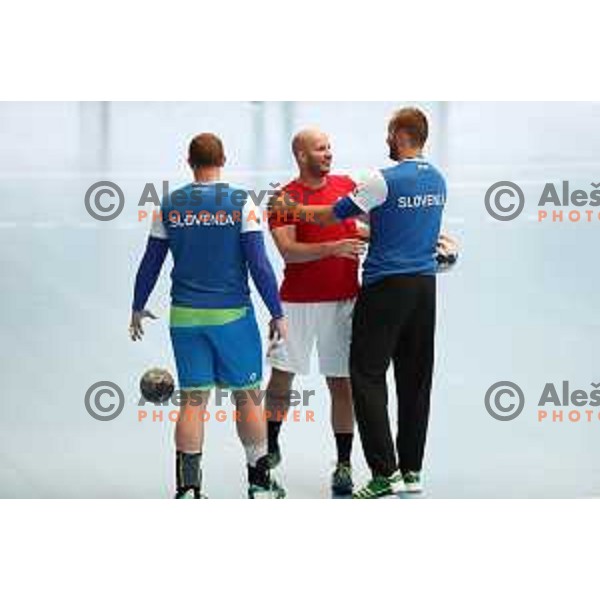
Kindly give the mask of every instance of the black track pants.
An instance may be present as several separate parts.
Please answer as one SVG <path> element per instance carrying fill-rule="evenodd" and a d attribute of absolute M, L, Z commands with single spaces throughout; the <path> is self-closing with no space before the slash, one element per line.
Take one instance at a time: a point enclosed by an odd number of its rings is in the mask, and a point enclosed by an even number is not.
<path fill-rule="evenodd" d="M 435 276 L 413 275 L 401 275 L 388 277 L 361 290 L 354 311 L 350 363 L 353 397 L 357 422 L 365 456 L 373 475 L 390 475 L 398 468 L 403 472 L 421 470 L 428 423 L 434 354 L 436 286 Z M 398 428 L 395 448 L 389 423 L 386 375 L 390 362 L 393 361 L 398 403 Z"/>

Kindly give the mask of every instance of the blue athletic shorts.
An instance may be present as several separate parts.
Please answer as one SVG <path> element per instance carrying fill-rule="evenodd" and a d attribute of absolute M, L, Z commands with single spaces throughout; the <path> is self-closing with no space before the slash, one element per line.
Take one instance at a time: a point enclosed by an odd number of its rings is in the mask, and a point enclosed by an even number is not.
<path fill-rule="evenodd" d="M 249 306 L 236 309 L 195 309 L 173 306 L 171 310 L 171 320 L 170 333 L 177 369 L 180 389 L 209 389 L 216 387 L 235 389 L 248 389 L 260 386 L 262 375 L 262 359 L 261 340 L 253 309 Z"/>

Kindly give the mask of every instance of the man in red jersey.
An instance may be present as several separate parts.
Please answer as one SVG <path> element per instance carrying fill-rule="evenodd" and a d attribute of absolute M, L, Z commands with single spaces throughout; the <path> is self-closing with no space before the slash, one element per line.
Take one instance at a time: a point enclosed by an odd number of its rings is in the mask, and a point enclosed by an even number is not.
<path fill-rule="evenodd" d="M 359 287 L 358 277 L 359 257 L 364 251 L 364 238 L 355 220 L 350 219 L 328 227 L 302 222 L 288 215 L 283 218 L 271 217 L 269 224 L 276 244 L 286 264 L 280 294 L 288 321 L 288 339 L 270 348 L 269 355 L 272 373 L 267 389 L 267 407 L 271 415 L 268 425 L 268 448 L 272 467 L 280 463 L 281 455 L 278 438 L 284 415 L 289 405 L 291 387 L 295 374 L 308 374 L 312 352 L 316 342 L 320 373 L 325 377 L 332 399 L 331 421 L 337 449 L 337 464 L 332 477 L 332 491 L 339 495 L 351 494 L 353 486 L 350 459 L 352 447 L 354 422 L 349 374 L 349 354 L 353 306 Z M 328 136 L 320 131 L 311 129 L 299 132 L 293 139 L 292 150 L 299 169 L 298 177 L 284 187 L 284 191 L 300 203 L 311 205 L 328 205 L 352 191 L 356 185 L 349 177 L 330 174 L 332 154 Z"/>

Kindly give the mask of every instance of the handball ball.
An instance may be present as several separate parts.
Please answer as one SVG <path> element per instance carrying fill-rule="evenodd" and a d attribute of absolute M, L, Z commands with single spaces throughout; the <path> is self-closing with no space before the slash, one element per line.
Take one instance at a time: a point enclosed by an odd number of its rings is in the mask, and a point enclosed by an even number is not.
<path fill-rule="evenodd" d="M 140 381 L 140 391 L 143 398 L 147 401 L 155 404 L 166 402 L 172 395 L 174 391 L 174 379 L 168 370 L 160 368 L 152 368 L 144 373 Z"/>

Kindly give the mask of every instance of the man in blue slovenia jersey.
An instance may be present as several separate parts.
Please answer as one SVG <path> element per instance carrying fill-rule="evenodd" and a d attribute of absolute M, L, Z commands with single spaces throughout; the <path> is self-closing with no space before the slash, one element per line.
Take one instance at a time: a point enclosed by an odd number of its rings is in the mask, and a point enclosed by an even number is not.
<path fill-rule="evenodd" d="M 424 113 L 416 108 L 405 108 L 395 113 L 389 123 L 387 140 L 390 158 L 398 163 L 390 168 L 366 171 L 352 177 L 358 185 L 353 193 L 331 206 L 293 206 L 297 218 L 326 225 L 354 216 L 368 214 L 371 231 L 370 245 L 363 269 L 363 284 L 354 309 L 350 361 L 350 371 L 355 412 L 364 452 L 372 474 L 372 481 L 354 494 L 355 498 L 377 498 L 403 490 L 410 492 L 421 492 L 421 473 L 429 413 L 434 351 L 437 261 L 453 262 L 456 258 L 451 238 L 442 236 L 438 242 L 443 209 L 446 201 L 446 184 L 443 175 L 421 155 L 428 136 L 428 122 Z M 398 426 L 395 444 L 390 430 L 386 374 L 391 361 L 393 363 L 398 403 Z M 270 207 L 275 211 L 290 210 L 291 200 L 281 195 Z"/>
<path fill-rule="evenodd" d="M 257 401 L 262 375 L 261 341 L 250 298 L 248 271 L 271 315 L 270 334 L 277 339 L 286 337 L 286 324 L 279 297 L 276 279 L 265 252 L 260 213 L 245 192 L 221 181 L 221 169 L 226 161 L 221 140 L 213 134 L 203 132 L 191 141 L 188 160 L 195 181 L 163 198 L 160 220 L 153 221 L 146 249 L 136 277 L 130 331 L 133 340 L 141 339 L 143 332 L 142 322 L 145 317 L 155 318 L 145 307 L 169 249 L 173 258 L 170 324 L 170 332 L 182 397 L 182 405 L 175 431 L 176 457 L 176 498 L 203 498 L 201 461 L 204 436 L 203 415 L 212 387 L 232 389 L 239 417 L 236 421 L 237 431 L 246 454 L 249 498 L 283 498 L 286 494 L 271 475 L 267 453 L 266 425 L 261 406 Z"/>

